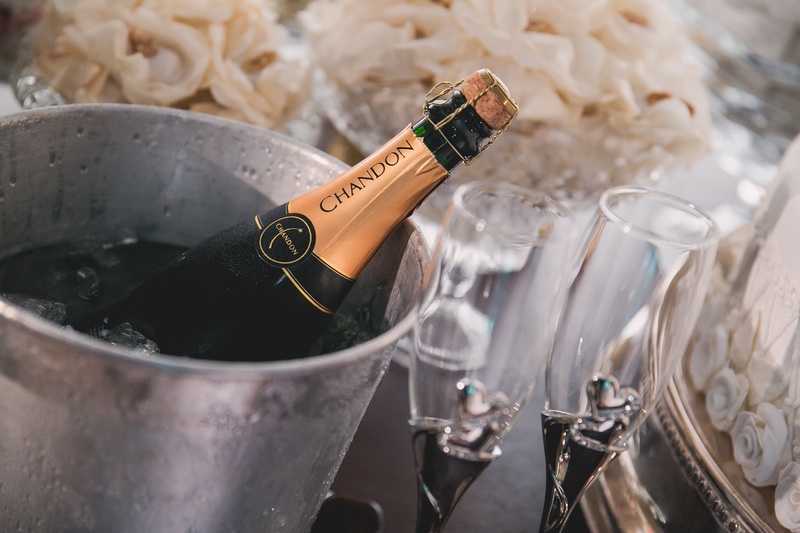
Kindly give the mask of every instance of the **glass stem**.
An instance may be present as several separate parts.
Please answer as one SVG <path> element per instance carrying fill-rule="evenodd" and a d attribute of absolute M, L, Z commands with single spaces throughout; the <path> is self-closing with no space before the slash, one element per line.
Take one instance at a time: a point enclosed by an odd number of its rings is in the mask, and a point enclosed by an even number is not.
<path fill-rule="evenodd" d="M 463 494 L 491 462 L 490 460 L 466 460 L 444 453 L 438 446 L 435 432 L 425 431 L 414 432 L 412 440 L 416 466 L 418 491 L 417 524 L 416 533 L 441 533 L 453 510 Z"/>
<path fill-rule="evenodd" d="M 559 419 L 542 413 L 542 429 L 544 441 L 546 466 L 546 488 L 544 504 L 539 533 L 557 533 L 563 530 L 573 510 L 584 493 L 604 470 L 610 464 L 620 455 L 617 451 L 593 449 L 580 444 L 573 439 L 571 428 L 573 421 Z"/>

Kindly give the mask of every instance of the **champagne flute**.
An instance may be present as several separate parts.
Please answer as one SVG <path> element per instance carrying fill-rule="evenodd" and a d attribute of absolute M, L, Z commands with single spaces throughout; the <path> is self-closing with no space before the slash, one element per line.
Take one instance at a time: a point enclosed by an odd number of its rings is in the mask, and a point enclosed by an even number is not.
<path fill-rule="evenodd" d="M 472 182 L 456 189 L 426 275 L 425 286 L 413 335 L 413 345 L 409 367 L 410 421 L 418 485 L 417 533 L 441 532 L 459 499 L 475 479 L 501 453 L 499 444 L 528 398 L 550 352 L 557 318 L 566 293 L 565 271 L 573 257 L 576 238 L 572 213 L 548 196 L 508 183 Z"/>
<path fill-rule="evenodd" d="M 632 436 L 663 393 L 687 345 L 709 283 L 719 234 L 712 220 L 693 204 L 669 194 L 635 187 L 611 188 L 601 196 L 596 214 L 579 253 L 546 374 L 547 397 L 542 422 L 547 469 L 545 502 L 539 532 L 561 531 L 584 491 L 620 453 L 626 451 Z"/>

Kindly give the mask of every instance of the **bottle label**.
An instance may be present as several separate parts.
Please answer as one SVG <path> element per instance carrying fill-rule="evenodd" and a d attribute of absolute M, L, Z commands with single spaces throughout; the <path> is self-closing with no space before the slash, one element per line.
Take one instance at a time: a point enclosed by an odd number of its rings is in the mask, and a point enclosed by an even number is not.
<path fill-rule="evenodd" d="M 305 216 L 299 213 L 286 213 L 270 221 L 263 221 L 256 217 L 256 223 L 261 230 L 257 245 L 260 256 L 268 263 L 276 267 L 280 268 L 298 265 L 310 257 L 314 247 L 316 236 L 312 222 Z"/>
<path fill-rule="evenodd" d="M 324 314 L 333 314 L 356 280 L 335 270 L 322 259 L 314 254 L 314 247 L 317 241 L 314 226 L 310 219 L 301 213 L 288 213 L 288 204 L 284 204 L 262 215 L 255 217 L 255 223 L 260 231 L 256 246 L 259 256 L 270 265 L 281 269 L 286 277 L 306 300 Z"/>
<path fill-rule="evenodd" d="M 314 222 L 317 240 L 315 254 L 334 270 L 350 278 L 356 278 L 391 233 L 448 174 L 424 143 L 409 127 L 401 132 L 375 153 L 332 180 L 290 201 L 288 211 L 305 214 Z"/>
<path fill-rule="evenodd" d="M 342 275 L 334 270 L 316 255 L 310 254 L 309 260 L 291 268 L 284 268 L 283 271 L 287 277 L 305 299 L 320 311 L 326 314 L 333 314 L 354 284 L 355 280 Z"/>

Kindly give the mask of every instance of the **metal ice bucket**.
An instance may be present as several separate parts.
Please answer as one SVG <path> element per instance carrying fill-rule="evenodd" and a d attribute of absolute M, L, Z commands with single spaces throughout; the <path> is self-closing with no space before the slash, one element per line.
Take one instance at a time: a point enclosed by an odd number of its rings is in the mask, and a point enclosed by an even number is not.
<path fill-rule="evenodd" d="M 161 532 L 246 532 L 305 531 L 311 526 L 365 410 L 389 362 L 394 345 L 410 326 L 410 308 L 428 253 L 420 232 L 407 221 L 385 246 L 360 279 L 346 306 L 368 306 L 380 333 L 367 343 L 335 353 L 301 360 L 265 363 L 219 363 L 159 356 L 145 357 L 59 328 L 0 300 L 0 531 Z M 345 168 L 341 162 L 286 137 L 230 121 L 178 111 L 134 106 L 74 106 L 32 111 L 0 119 L 0 256 L 94 234 L 114 242 L 129 236 L 186 246 L 331 178 Z"/>

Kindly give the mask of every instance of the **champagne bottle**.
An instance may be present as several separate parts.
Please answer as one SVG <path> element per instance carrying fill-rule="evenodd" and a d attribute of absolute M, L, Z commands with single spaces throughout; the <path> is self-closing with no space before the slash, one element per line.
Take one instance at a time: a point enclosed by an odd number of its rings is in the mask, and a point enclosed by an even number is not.
<path fill-rule="evenodd" d="M 478 70 L 459 84 L 438 84 L 427 96 L 423 118 L 405 129 L 370 156 L 327 183 L 265 213 L 230 228 L 188 250 L 164 270 L 138 287 L 126 298 L 74 325 L 78 331 L 91 332 L 129 322 L 135 329 L 157 343 L 162 353 L 217 360 L 262 361 L 306 356 L 365 266 L 392 232 L 461 162 L 469 163 L 503 131 L 518 110 L 503 83 L 487 70 Z"/>

